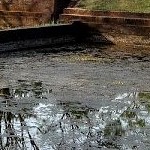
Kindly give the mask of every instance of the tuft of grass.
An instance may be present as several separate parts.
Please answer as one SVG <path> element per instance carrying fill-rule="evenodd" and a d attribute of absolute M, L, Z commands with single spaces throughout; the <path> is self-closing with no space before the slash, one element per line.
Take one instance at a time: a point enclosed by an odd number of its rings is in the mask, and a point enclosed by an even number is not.
<path fill-rule="evenodd" d="M 85 8 L 91 10 L 105 10 L 116 11 L 120 11 L 137 12 L 141 12 L 150 13 L 150 0 L 80 0 L 78 4 L 77 5 L 78 7 Z"/>

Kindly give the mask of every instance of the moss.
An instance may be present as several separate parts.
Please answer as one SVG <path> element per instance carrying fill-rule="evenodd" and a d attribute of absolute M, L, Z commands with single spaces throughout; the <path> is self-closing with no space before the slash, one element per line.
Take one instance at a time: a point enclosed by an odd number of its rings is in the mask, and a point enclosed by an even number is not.
<path fill-rule="evenodd" d="M 139 96 L 140 99 L 150 100 L 150 92 L 140 92 L 138 96 Z"/>

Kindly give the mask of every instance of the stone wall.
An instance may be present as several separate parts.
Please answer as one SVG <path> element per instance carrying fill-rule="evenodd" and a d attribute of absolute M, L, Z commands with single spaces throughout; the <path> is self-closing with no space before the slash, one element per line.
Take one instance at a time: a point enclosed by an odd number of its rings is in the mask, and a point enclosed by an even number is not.
<path fill-rule="evenodd" d="M 0 28 L 8 28 L 24 26 L 32 26 L 39 25 L 43 24 L 48 23 L 51 21 L 53 21 L 57 22 L 58 19 L 60 14 L 63 13 L 64 8 L 70 7 L 74 7 L 79 0 L 0 0 L 0 17 L 2 18 L 0 21 Z M 18 15 L 19 13 L 20 15 L 20 16 Z M 38 19 L 39 17 L 39 21 Z"/>
<path fill-rule="evenodd" d="M 15 11 L 22 11 L 37 12 L 48 12 L 52 13 L 54 8 L 54 0 L 1 0 L 0 3 L 0 10 Z"/>
<path fill-rule="evenodd" d="M 27 26 L 25 27 L 32 26 L 41 25 L 45 23 L 47 23 L 49 18 L 47 18 L 45 14 L 41 13 L 27 12 L 20 12 L 16 11 L 18 12 L 6 11 L 0 11 L 0 27 L 1 29 L 10 28 L 20 27 L 24 27 Z"/>
<path fill-rule="evenodd" d="M 123 12 L 103 11 L 93 11 L 85 9 L 75 8 L 65 8 L 63 14 L 60 15 L 60 22 L 63 23 L 70 23 L 76 20 L 81 21 L 85 23 L 87 23 L 91 26 L 96 28 L 97 29 L 108 39 L 114 43 L 118 44 L 119 43 L 124 44 L 122 43 L 129 44 L 134 44 L 138 45 L 142 43 L 142 44 L 150 46 L 150 13 L 139 13 Z"/>
<path fill-rule="evenodd" d="M 28 26 L 33 26 L 42 25 L 50 22 L 51 16 L 54 10 L 54 0 L 1 0 L 0 3 L 0 19 L 1 17 L 0 23 L 0 27 L 1 29 L 6 28 L 10 28 Z"/>
<path fill-rule="evenodd" d="M 75 45 L 96 44 L 100 45 L 105 44 L 113 44 L 100 34 L 96 32 L 93 28 L 89 27 L 88 24 L 86 24 L 79 22 L 75 22 L 72 24 L 66 24 L 62 25 L 48 26 L 25 28 L 6 30 L 4 30 L 0 32 L 0 37 L 4 37 L 0 39 L 0 54 L 1 52 L 12 51 L 25 50 L 40 48 L 47 48 L 48 46 L 48 51 L 54 52 L 58 51 L 63 50 L 60 46 L 68 44 L 67 45 L 67 49 L 65 50 L 69 50 L 68 48 L 69 44 L 70 46 Z M 72 47 L 70 50 L 72 51 Z"/>

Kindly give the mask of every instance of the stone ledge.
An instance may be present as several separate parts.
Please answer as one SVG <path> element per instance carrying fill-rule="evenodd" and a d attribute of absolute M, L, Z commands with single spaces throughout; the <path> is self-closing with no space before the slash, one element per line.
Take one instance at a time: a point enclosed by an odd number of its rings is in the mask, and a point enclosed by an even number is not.
<path fill-rule="evenodd" d="M 111 24 L 126 25 L 144 26 L 150 26 L 150 19 L 146 18 L 142 19 L 144 18 L 135 18 L 119 17 L 103 16 L 99 16 L 85 15 L 69 14 L 63 14 L 61 15 L 60 16 L 60 20 L 66 22 L 64 21 L 68 22 L 74 20 L 79 20 L 83 22 L 91 22 L 101 24 Z"/>
<path fill-rule="evenodd" d="M 117 24 L 114 26 L 109 24 L 105 24 L 93 23 L 88 22 L 88 24 L 92 27 L 96 28 L 97 29 L 102 33 L 110 33 L 117 34 L 130 35 L 145 36 L 150 36 L 150 26 L 141 26 L 125 25 L 117 25 Z"/>
<path fill-rule="evenodd" d="M 111 11 L 103 11 L 99 10 L 95 11 L 85 9 L 77 8 L 66 8 L 63 13 L 66 14 L 71 14 L 80 15 L 84 15 L 99 16 L 104 16 L 117 17 L 121 17 L 136 18 L 150 18 L 150 13 L 139 13 L 127 12 Z"/>
<path fill-rule="evenodd" d="M 75 22 L 72 24 L 67 24 L 51 26 L 44 26 L 38 27 L 22 28 L 5 30 L 1 30 L 0 32 L 0 36 L 4 38 L 0 38 L 0 52 L 11 51 L 25 49 L 30 49 L 40 47 L 45 47 L 58 46 L 66 44 L 92 44 L 96 44 L 100 45 L 105 44 L 112 44 L 112 42 L 108 41 L 104 36 L 95 30 L 87 24 L 79 22 Z"/>
<path fill-rule="evenodd" d="M 0 10 L 0 15 L 13 15 L 26 16 L 30 16 L 28 15 L 33 16 L 41 17 L 46 14 L 42 12 L 36 12 L 22 11 L 8 11 Z"/>

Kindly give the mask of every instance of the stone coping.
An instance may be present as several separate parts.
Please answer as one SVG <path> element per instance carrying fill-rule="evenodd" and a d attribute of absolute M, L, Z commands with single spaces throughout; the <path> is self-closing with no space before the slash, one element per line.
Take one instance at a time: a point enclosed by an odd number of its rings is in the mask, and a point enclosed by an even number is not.
<path fill-rule="evenodd" d="M 71 14 L 63 14 L 60 16 L 60 20 L 69 21 L 80 20 L 84 22 L 92 22 L 102 24 L 113 24 L 128 25 L 143 26 L 150 26 L 150 19 L 146 18 L 134 18 L 122 17 L 103 16 L 99 16 L 87 15 Z"/>
<path fill-rule="evenodd" d="M 150 18 L 150 13 L 141 13 L 133 12 L 117 11 L 113 11 L 97 10 L 90 10 L 78 8 L 67 8 L 65 9 L 64 9 L 63 13 L 66 14 L 72 14 L 81 15 L 85 15 L 100 16 L 104 16 L 117 17 L 121 17 L 136 18 Z"/>
<path fill-rule="evenodd" d="M 35 12 L 21 11 L 8 11 L 0 10 L 0 15 L 11 15 L 24 16 L 30 16 L 28 15 L 35 16 L 42 16 L 46 14 L 42 12 Z"/>

